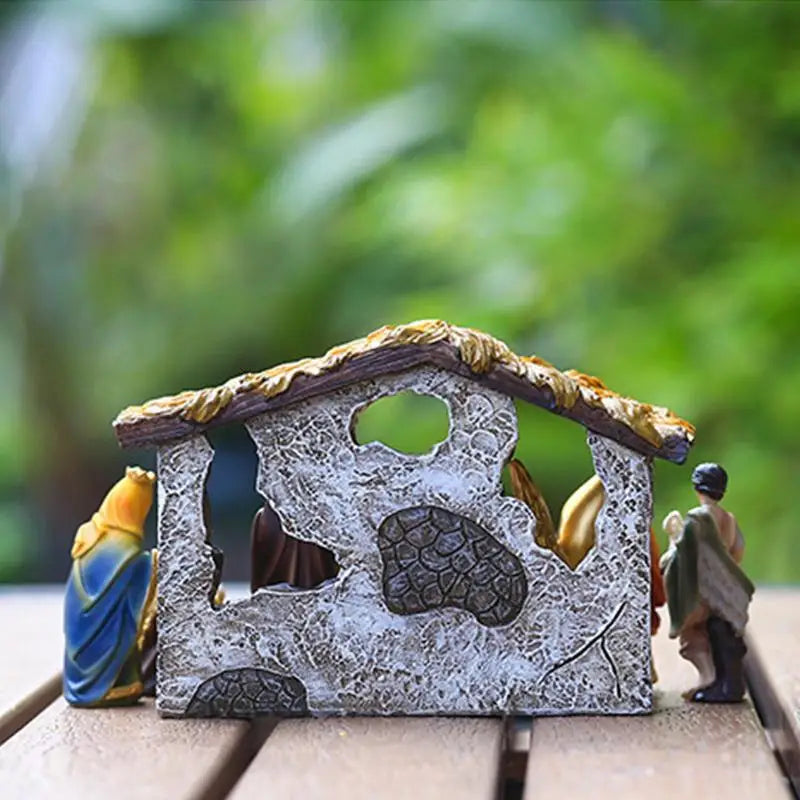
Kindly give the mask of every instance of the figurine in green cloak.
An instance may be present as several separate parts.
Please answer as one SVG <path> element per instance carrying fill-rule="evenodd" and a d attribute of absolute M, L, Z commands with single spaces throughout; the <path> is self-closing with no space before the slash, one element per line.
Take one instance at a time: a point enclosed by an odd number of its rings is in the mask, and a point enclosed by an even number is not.
<path fill-rule="evenodd" d="M 744 540 L 734 516 L 719 505 L 727 487 L 727 473 L 719 464 L 708 463 L 697 466 L 692 475 L 692 483 L 701 505 L 690 511 L 682 521 L 678 512 L 672 512 L 663 523 L 671 538 L 671 546 L 661 559 L 671 623 L 670 638 L 680 637 L 681 655 L 695 665 L 700 675 L 700 686 L 684 695 L 696 702 L 739 702 L 745 691 L 742 663 L 746 648 L 742 637 L 748 616 L 748 606 L 755 588 L 738 565 L 743 556 Z"/>

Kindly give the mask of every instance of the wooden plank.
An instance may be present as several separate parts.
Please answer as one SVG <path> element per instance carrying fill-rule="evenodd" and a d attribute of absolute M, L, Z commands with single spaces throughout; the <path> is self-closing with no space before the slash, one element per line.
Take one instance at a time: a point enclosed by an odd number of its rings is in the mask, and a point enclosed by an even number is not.
<path fill-rule="evenodd" d="M 451 797 L 488 799 L 496 796 L 503 735 L 502 720 L 496 719 L 417 717 L 341 718 L 286 720 L 278 725 L 233 791 L 231 800 L 260 800 L 266 795 L 284 800 L 334 800 L 372 800 L 379 797 L 391 797 L 395 800 L 438 800 Z"/>
<path fill-rule="evenodd" d="M 664 624 L 654 643 L 656 665 L 662 680 L 657 684 L 657 710 L 648 717 L 581 717 L 534 720 L 525 786 L 525 800 L 600 798 L 645 797 L 649 800 L 714 797 L 774 800 L 790 794 L 751 702 L 733 705 L 704 705 L 685 702 L 679 694 L 695 681 L 694 669 L 679 656 L 676 642 L 668 640 Z"/>
<path fill-rule="evenodd" d="M 74 709 L 59 699 L 0 747 L 1 796 L 34 800 L 57 797 L 61 800 L 132 800 L 171 799 L 222 796 L 244 767 L 255 748 L 248 753 L 253 729 L 248 723 L 231 720 L 167 720 L 158 716 L 150 699 L 133 707 L 109 709 Z"/>
<path fill-rule="evenodd" d="M 749 650 L 746 660 L 746 673 L 750 689 L 769 736 L 786 773 L 796 792 L 800 797 L 800 589 L 773 589 L 759 588 L 754 596 L 746 638 Z"/>
<path fill-rule="evenodd" d="M 260 727 L 229 720 L 160 720 L 150 699 L 132 708 L 87 710 L 70 708 L 62 699 L 56 699 L 61 692 L 60 666 L 63 650 L 62 617 L 63 587 L 50 587 L 44 590 L 21 588 L 0 591 L 0 625 L 7 649 L 0 663 L 0 728 L 11 736 L 0 747 L 0 797 L 58 798 L 133 800 L 166 797 L 224 797 L 264 738 Z M 242 590 L 234 585 L 233 595 Z"/>
<path fill-rule="evenodd" d="M 0 590 L 0 630 L 3 636 L 3 657 L 0 661 L 0 743 L 6 740 L 55 699 L 61 692 L 61 665 L 63 649 L 62 618 L 62 604 L 63 590 L 59 587 L 45 587 L 41 589 L 15 589 L 10 587 Z"/>

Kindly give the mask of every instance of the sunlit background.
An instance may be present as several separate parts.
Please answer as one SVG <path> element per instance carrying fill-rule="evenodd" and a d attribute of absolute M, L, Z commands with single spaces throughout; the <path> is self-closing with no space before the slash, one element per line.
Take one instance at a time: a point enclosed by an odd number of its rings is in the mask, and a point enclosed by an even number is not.
<path fill-rule="evenodd" d="M 697 461 L 719 460 L 731 475 L 726 506 L 737 514 L 748 542 L 744 568 L 760 582 L 799 581 L 800 370 L 800 5 L 790 2 L 457 2 L 109 2 L 0 4 L 0 581 L 62 580 L 72 537 L 128 463 L 155 466 L 153 452 L 120 452 L 109 423 L 124 406 L 326 350 L 387 323 L 434 317 L 488 331 L 521 352 L 602 377 L 615 391 L 669 407 L 698 426 L 697 442 L 686 465 L 655 464 L 655 526 L 669 510 L 695 505 L 688 476 Z M 248 525 L 257 506 L 253 446 L 240 428 L 212 432 L 216 457 L 210 483 L 214 539 L 226 551 L 225 579 L 247 579 Z M 525 406 L 518 451 L 557 514 L 562 502 L 592 471 L 582 427 Z M 422 449 L 442 434 L 437 408 L 377 409 L 363 434 Z"/>

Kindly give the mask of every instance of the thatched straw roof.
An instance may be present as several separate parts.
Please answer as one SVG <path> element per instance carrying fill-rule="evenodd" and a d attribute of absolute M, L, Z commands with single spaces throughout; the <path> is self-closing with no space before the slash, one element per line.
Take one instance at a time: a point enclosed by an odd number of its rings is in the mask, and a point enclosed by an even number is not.
<path fill-rule="evenodd" d="M 323 356 L 284 364 L 256 373 L 249 373 L 230 379 L 220 386 L 155 399 L 123 410 L 112 424 L 122 446 L 157 444 L 224 423 L 238 421 L 361 380 L 408 369 L 426 363 L 444 367 L 511 395 L 535 403 L 646 454 L 683 463 L 694 438 L 694 427 L 668 410 L 615 394 L 598 379 L 572 370 L 563 372 L 536 356 L 518 356 L 502 342 L 478 330 L 454 326 L 439 320 L 425 320 L 404 325 L 386 326 L 358 340 L 332 348 Z"/>

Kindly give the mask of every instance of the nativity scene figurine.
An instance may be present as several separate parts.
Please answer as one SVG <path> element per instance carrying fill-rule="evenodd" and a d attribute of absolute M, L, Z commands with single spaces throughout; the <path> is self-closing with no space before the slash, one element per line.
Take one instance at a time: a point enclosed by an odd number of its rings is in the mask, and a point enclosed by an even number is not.
<path fill-rule="evenodd" d="M 685 697 L 697 702 L 738 702 L 744 698 L 743 660 L 746 650 L 743 637 L 754 587 L 739 565 L 744 553 L 744 538 L 734 515 L 719 505 L 727 489 L 728 477 L 726 471 L 717 463 L 703 463 L 692 472 L 692 484 L 700 504 L 682 519 L 677 511 L 671 512 L 663 523 L 670 537 L 670 547 L 661 560 L 671 621 L 670 636 L 680 640 L 680 654 L 697 668 L 699 679 L 698 686 L 686 692 Z"/>
<path fill-rule="evenodd" d="M 152 504 L 155 473 L 129 466 L 124 477 L 109 491 L 97 512 L 77 530 L 71 552 L 73 563 L 67 583 L 64 610 L 65 651 L 63 681 L 64 696 L 71 705 L 89 707 L 133 704 L 145 691 L 142 669 L 142 658 L 148 639 L 152 637 L 156 610 L 156 551 L 144 552 L 142 548 L 145 520 Z"/>

